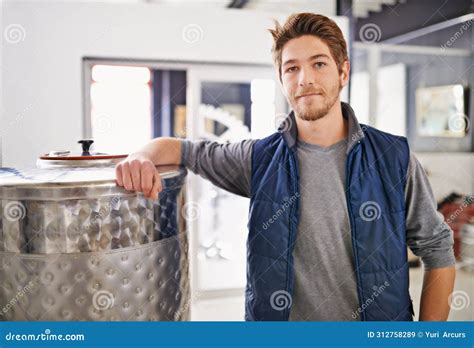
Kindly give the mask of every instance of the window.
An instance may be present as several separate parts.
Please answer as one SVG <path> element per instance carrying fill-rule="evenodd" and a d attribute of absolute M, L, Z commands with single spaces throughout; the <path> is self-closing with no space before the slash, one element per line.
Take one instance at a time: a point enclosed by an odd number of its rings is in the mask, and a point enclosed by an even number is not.
<path fill-rule="evenodd" d="M 151 115 L 152 106 L 151 91 L 151 70 L 145 67 L 106 65 L 93 65 L 92 70 L 92 80 L 90 89 L 91 111 L 91 123 L 92 137 L 95 141 L 95 149 L 101 151 L 113 154 L 124 153 L 130 153 L 137 150 L 148 142 L 153 136 L 153 127 Z"/>

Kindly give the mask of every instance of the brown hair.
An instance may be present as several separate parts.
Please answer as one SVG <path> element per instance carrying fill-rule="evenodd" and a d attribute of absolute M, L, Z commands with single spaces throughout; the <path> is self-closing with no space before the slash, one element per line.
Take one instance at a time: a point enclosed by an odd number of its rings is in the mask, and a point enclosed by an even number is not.
<path fill-rule="evenodd" d="M 336 62 L 339 72 L 342 73 L 342 64 L 348 59 L 346 42 L 340 29 L 334 21 L 327 17 L 322 15 L 311 13 L 298 13 L 290 16 L 282 26 L 275 19 L 275 29 L 269 29 L 269 32 L 272 34 L 274 41 L 272 52 L 274 63 L 278 69 L 279 77 L 281 82 L 282 51 L 285 44 L 292 39 L 305 35 L 313 35 L 317 37 L 327 44 L 333 58 Z"/>

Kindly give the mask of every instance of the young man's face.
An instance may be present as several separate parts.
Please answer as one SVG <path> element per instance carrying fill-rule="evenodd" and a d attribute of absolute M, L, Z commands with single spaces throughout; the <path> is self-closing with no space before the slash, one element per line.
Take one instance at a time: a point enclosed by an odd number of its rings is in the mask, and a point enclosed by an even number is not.
<path fill-rule="evenodd" d="M 329 48 L 322 40 L 315 36 L 311 35 L 305 35 L 298 38 L 292 39 L 284 45 L 282 53 L 282 62 L 281 73 L 283 89 L 288 101 L 295 112 L 296 116 L 304 120 L 312 121 L 324 117 L 339 98 L 339 92 L 348 82 L 349 63 L 345 61 L 342 67 L 342 72 L 340 75 L 335 61 L 331 55 Z"/>

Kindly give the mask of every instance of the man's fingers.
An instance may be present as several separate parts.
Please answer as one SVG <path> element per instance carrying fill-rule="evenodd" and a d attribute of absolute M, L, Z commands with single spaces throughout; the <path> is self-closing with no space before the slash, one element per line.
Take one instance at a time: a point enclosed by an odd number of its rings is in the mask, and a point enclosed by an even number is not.
<path fill-rule="evenodd" d="M 116 181 L 119 186 L 123 186 L 122 171 L 122 165 L 121 163 L 117 164 L 117 165 L 115 169 Z"/>
<path fill-rule="evenodd" d="M 155 197 L 162 187 L 161 178 L 158 173 L 154 164 L 150 160 L 134 159 L 127 159 L 117 164 L 115 169 L 117 185 L 122 186 L 129 191 L 142 192 L 146 197 L 151 198 Z"/>
<path fill-rule="evenodd" d="M 156 169 L 155 168 L 151 163 L 147 162 L 142 165 L 141 176 L 141 186 L 143 194 L 148 197 L 149 196 L 153 186 L 153 183 Z"/>
<path fill-rule="evenodd" d="M 131 191 L 133 190 L 133 185 L 131 180 L 130 171 L 130 166 L 128 162 L 124 162 L 122 166 L 122 176 L 123 186 L 126 190 Z"/>
<path fill-rule="evenodd" d="M 141 165 L 140 161 L 136 160 L 133 160 L 130 165 L 131 175 L 131 179 L 133 187 L 132 191 L 142 191 L 141 184 Z"/>
<path fill-rule="evenodd" d="M 155 171 L 154 179 L 153 182 L 153 186 L 150 193 L 150 197 L 153 199 L 157 199 L 158 197 L 158 193 L 161 192 L 162 189 L 162 185 L 161 178 L 157 171 Z"/>

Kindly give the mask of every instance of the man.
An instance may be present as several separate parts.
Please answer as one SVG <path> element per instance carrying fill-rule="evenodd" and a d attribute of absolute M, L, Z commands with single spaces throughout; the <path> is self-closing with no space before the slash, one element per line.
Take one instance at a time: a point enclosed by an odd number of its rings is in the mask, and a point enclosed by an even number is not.
<path fill-rule="evenodd" d="M 222 188 L 250 199 L 246 300 L 245 320 L 413 320 L 413 310 L 409 290 L 407 246 L 424 261 L 425 270 L 419 320 L 447 320 L 449 312 L 449 297 L 453 289 L 455 275 L 452 234 L 438 211 L 429 182 L 418 160 L 410 153 L 406 139 L 359 124 L 350 105 L 340 102 L 339 92 L 348 82 L 350 69 L 345 41 L 338 26 L 327 17 L 309 13 L 300 13 L 289 17 L 285 24 L 270 31 L 274 39 L 273 56 L 283 90 L 292 110 L 275 134 L 263 139 L 224 144 L 207 141 L 194 142 L 170 138 L 157 138 L 116 166 L 117 184 L 155 198 L 162 186 L 154 165 L 182 164 Z"/>

